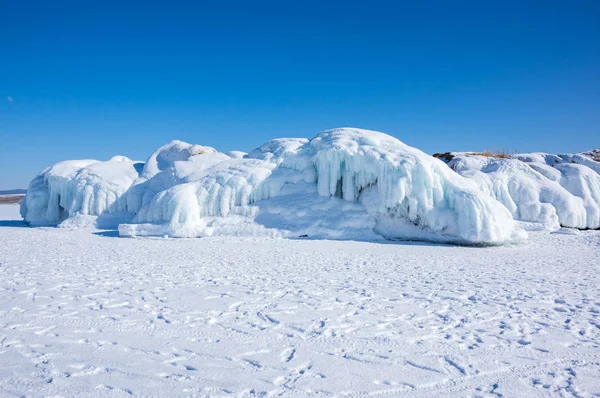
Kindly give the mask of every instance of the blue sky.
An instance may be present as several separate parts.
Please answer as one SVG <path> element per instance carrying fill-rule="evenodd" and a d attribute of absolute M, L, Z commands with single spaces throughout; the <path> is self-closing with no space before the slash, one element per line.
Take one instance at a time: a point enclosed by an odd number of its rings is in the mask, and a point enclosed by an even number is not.
<path fill-rule="evenodd" d="M 464 1 L 380 2 L 376 1 L 180 2 L 62 2 L 4 0 L 0 7 L 0 189 L 25 187 L 40 169 L 62 159 L 87 158 L 106 159 L 117 153 L 144 161 L 155 148 L 175 138 L 224 150 L 238 149 L 247 151 L 274 137 L 311 137 L 325 129 L 347 125 L 383 131 L 429 153 L 456 150 L 485 150 L 568 152 L 600 147 L 600 1 L 506 1 L 500 2 Z"/>

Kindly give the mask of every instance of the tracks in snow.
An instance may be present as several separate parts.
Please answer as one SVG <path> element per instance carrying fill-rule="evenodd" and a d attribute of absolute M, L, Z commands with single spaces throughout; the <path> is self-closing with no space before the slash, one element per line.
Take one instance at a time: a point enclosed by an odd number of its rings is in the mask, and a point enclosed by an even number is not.
<path fill-rule="evenodd" d="M 597 375 L 600 370 L 600 279 L 592 264 L 597 257 L 599 233 L 590 231 L 577 236 L 535 235 L 530 246 L 486 249 L 427 245 L 388 245 L 348 242 L 317 242 L 243 239 L 147 240 L 105 238 L 78 231 L 0 228 L 0 243 L 8 250 L 0 251 L 0 394 L 67 395 L 95 388 L 94 395 L 116 396 L 165 394 L 174 395 L 305 395 L 506 396 L 587 396 L 600 391 Z"/>

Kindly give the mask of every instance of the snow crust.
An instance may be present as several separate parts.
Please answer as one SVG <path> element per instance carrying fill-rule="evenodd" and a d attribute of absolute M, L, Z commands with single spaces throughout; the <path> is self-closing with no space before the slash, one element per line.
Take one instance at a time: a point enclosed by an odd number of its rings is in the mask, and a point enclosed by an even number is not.
<path fill-rule="evenodd" d="M 597 267 L 600 231 L 559 230 L 531 232 L 528 244 L 481 248 L 413 242 L 400 243 L 217 237 L 198 239 L 115 239 L 113 231 L 24 228 L 15 205 L 0 205 L 0 397 L 278 397 L 499 397 L 597 397 L 600 393 L 600 274 Z M 358 203 L 339 200 L 344 205 L 362 207 Z"/>
<path fill-rule="evenodd" d="M 510 210 L 514 219 L 539 224 L 548 229 L 557 229 L 563 227 L 586 229 L 600 229 L 600 164 L 589 155 L 596 152 L 591 151 L 587 153 L 560 155 L 542 153 L 518 154 L 508 158 L 497 158 L 466 153 L 453 153 L 448 165 L 461 175 L 475 181 L 482 191 L 489 194 Z"/>
<path fill-rule="evenodd" d="M 475 183 L 455 173 L 442 162 L 383 133 L 353 128 L 340 128 L 322 132 L 312 139 L 296 138 L 275 139 L 246 154 L 239 152 L 219 153 L 213 148 L 173 141 L 156 150 L 144 164 L 116 157 L 106 162 L 87 161 L 63 162 L 43 171 L 32 183 L 22 209 L 23 217 L 32 225 L 61 225 L 70 227 L 94 224 L 93 216 L 103 216 L 106 224 L 117 224 L 121 236 L 167 235 L 175 237 L 197 237 L 217 235 L 236 235 L 349 239 L 417 239 L 471 243 L 498 244 L 524 239 L 526 235 L 514 222 L 510 211 L 477 187 Z M 104 216 L 116 213 L 122 216 L 109 218 Z"/>

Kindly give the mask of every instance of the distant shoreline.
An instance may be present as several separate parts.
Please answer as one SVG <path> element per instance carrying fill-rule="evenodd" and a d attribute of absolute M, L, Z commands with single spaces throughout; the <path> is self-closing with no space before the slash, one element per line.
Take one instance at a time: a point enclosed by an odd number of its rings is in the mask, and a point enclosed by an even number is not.
<path fill-rule="evenodd" d="M 0 194 L 0 204 L 19 204 L 25 195 L 23 194 Z"/>

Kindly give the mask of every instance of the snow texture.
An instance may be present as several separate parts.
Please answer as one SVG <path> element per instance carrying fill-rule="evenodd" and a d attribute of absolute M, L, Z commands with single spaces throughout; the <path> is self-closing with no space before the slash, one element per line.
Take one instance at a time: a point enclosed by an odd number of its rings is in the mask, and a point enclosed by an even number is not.
<path fill-rule="evenodd" d="M 600 231 L 560 230 L 531 232 L 528 244 L 480 248 L 411 242 L 390 243 L 291 240 L 237 237 L 193 239 L 117 239 L 113 231 L 28 228 L 18 218 L 18 206 L 0 206 L 0 397 L 186 397 L 309 396 L 468 397 L 594 397 L 600 395 L 600 274 L 597 267 L 600 244 Z M 338 201 L 353 206 L 361 206 L 354 201 Z"/>
<path fill-rule="evenodd" d="M 174 237 L 198 237 L 218 235 L 236 235 L 349 239 L 416 239 L 483 244 L 499 244 L 521 240 L 527 235 L 515 224 L 509 211 L 497 201 L 479 190 L 476 184 L 454 173 L 440 161 L 383 133 L 352 128 L 340 128 L 319 133 L 313 140 L 289 138 L 272 140 L 247 154 L 238 152 L 220 153 L 213 148 L 173 141 L 154 152 L 143 165 L 126 159 L 114 158 L 107 162 L 81 161 L 63 162 L 43 171 L 32 183 L 22 209 L 23 218 L 33 225 L 81 226 L 94 223 L 96 215 L 102 217 L 106 225 L 111 224 L 124 236 L 167 235 Z"/>
<path fill-rule="evenodd" d="M 549 229 L 564 227 L 587 229 L 600 229 L 600 163 L 594 160 L 593 154 L 598 152 L 591 151 L 587 153 L 566 155 L 555 155 L 543 153 L 518 154 L 505 159 L 466 153 L 453 153 L 448 165 L 460 174 L 476 182 L 481 190 L 489 194 L 506 206 L 516 220 L 538 223 Z"/>

